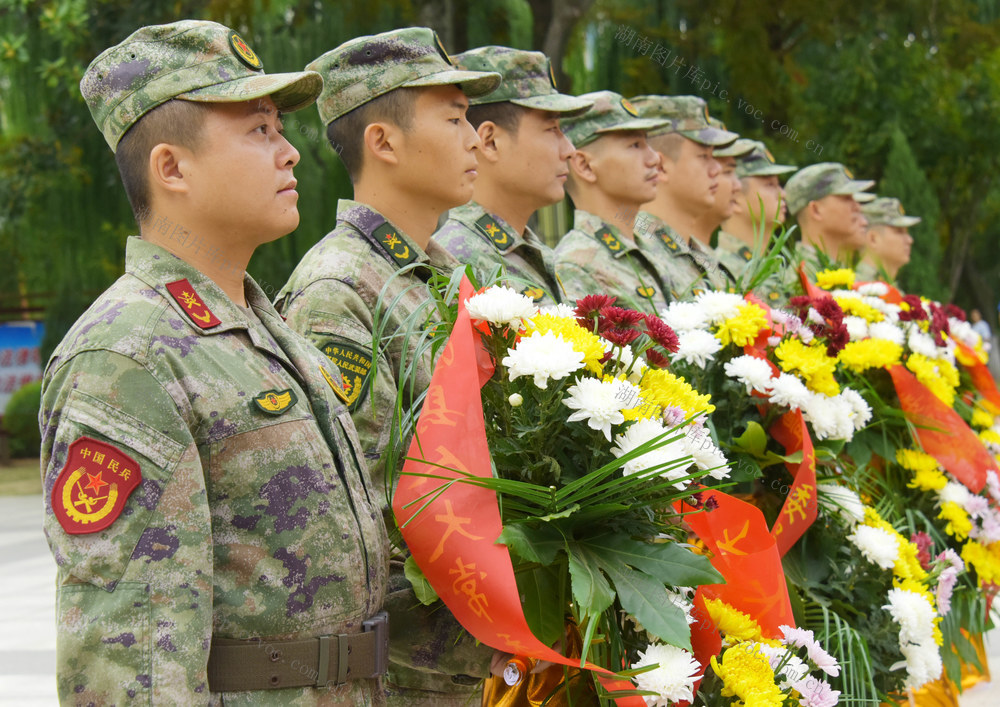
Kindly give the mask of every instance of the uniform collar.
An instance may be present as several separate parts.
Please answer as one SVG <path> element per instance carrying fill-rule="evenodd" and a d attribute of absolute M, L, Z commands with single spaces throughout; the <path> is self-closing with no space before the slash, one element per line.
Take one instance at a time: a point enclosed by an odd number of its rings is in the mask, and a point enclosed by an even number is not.
<path fill-rule="evenodd" d="M 518 234 L 510 224 L 475 201 L 470 202 L 451 210 L 449 216 L 464 225 L 470 230 L 502 252 L 508 252 L 519 248 L 525 245 L 539 245 L 543 244 L 542 240 L 527 226 L 523 235 Z M 487 231 L 488 223 L 484 223 L 482 229 L 478 224 L 484 217 L 501 231 L 495 232 L 491 229 Z"/>
<path fill-rule="evenodd" d="M 400 229 L 395 226 L 376 210 L 365 204 L 348 199 L 340 199 L 337 208 L 337 221 L 350 224 L 375 246 L 378 253 L 387 260 L 398 267 L 403 267 L 412 263 L 431 264 L 428 254 Z"/>
<path fill-rule="evenodd" d="M 636 238 L 639 243 L 648 247 L 651 241 L 660 241 L 672 253 L 676 255 L 686 254 L 691 251 L 686 242 L 676 231 L 660 218 L 646 211 L 640 211 L 637 220 Z M 637 227 L 641 222 L 642 228 Z"/>

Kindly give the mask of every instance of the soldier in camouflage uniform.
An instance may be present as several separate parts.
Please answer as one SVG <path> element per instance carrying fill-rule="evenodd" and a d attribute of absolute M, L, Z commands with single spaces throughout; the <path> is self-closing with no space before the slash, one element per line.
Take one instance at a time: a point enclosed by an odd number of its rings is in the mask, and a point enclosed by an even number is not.
<path fill-rule="evenodd" d="M 713 156 L 720 166 L 721 171 L 719 177 L 718 188 L 715 193 L 712 205 L 696 222 L 692 240 L 697 241 L 703 246 L 709 246 L 718 228 L 732 215 L 738 204 L 740 198 L 741 182 L 736 174 L 737 158 L 745 156 L 752 148 L 751 142 L 744 139 L 738 139 L 729 145 L 713 148 Z M 711 126 L 726 131 L 725 124 L 711 116 L 708 121 Z M 713 249 L 711 256 L 715 259 L 716 255 Z"/>
<path fill-rule="evenodd" d="M 558 93 L 549 59 L 542 53 L 488 45 L 455 56 L 456 64 L 463 69 L 500 73 L 503 79 L 499 90 L 470 100 L 469 120 L 480 136 L 479 170 L 472 202 L 451 210 L 448 219 L 433 239 L 462 262 L 473 266 L 477 271 L 490 272 L 503 265 L 507 274 L 528 282 L 513 282 L 514 287 L 540 304 L 559 302 L 561 293 L 554 272 L 554 253 L 526 224 L 537 209 L 561 201 L 573 146 L 559 129 L 559 118 L 581 113 L 591 106 L 586 100 Z"/>
<path fill-rule="evenodd" d="M 785 188 L 789 216 L 797 220 L 801 233 L 801 242 L 796 246 L 793 268 L 789 268 L 791 280 L 797 277 L 793 271 L 804 261 L 808 275 L 814 275 L 824 261 L 846 263 L 864 244 L 866 221 L 861 211 L 860 202 L 874 196 L 858 196 L 875 184 L 870 180 L 855 180 L 850 172 L 840 163 L 827 162 L 810 165 L 796 172 L 788 181 Z"/>
<path fill-rule="evenodd" d="M 906 215 L 900 200 L 882 196 L 862 206 L 862 211 L 868 223 L 867 244 L 861 260 L 856 269 L 858 279 L 862 281 L 883 280 L 893 284 L 900 269 L 909 262 L 913 239 L 909 233 L 908 228 L 921 222 L 922 218 Z"/>
<path fill-rule="evenodd" d="M 705 101 L 695 96 L 640 96 L 632 99 L 642 117 L 669 121 L 669 127 L 652 135 L 649 142 L 660 155 L 659 183 L 655 200 L 647 205 L 640 215 L 641 228 L 637 228 L 639 245 L 648 251 L 664 279 L 670 279 L 677 298 L 704 289 L 728 290 L 732 283 L 729 276 L 716 261 L 709 247 L 694 237 L 700 219 L 713 205 L 719 186 L 720 166 L 713 156 L 713 148 L 729 145 L 737 139 L 737 134 L 710 125 Z"/>
<path fill-rule="evenodd" d="M 496 73 L 468 72 L 455 67 L 432 29 L 415 27 L 354 39 L 322 55 L 306 67 L 323 75 L 324 89 L 316 103 L 331 143 L 335 145 L 353 183 L 355 200 L 339 201 L 336 227 L 307 253 L 277 297 L 277 306 L 291 328 L 306 335 L 340 370 L 346 384 L 344 392 L 389 522 L 392 470 L 381 461 L 389 441 L 398 394 L 404 414 L 412 399 L 426 390 L 432 369 L 429 356 L 414 356 L 414 346 L 401 335 L 435 319 L 427 283 L 432 267 L 447 276 L 458 263 L 430 239 L 442 213 L 470 199 L 476 173 L 478 137 L 465 118 L 468 98 L 493 91 L 501 79 Z M 480 698 L 482 679 L 488 675 L 493 650 L 476 644 L 444 606 L 420 606 L 403 573 L 401 558 L 392 562 L 389 607 L 392 628 L 388 694 L 390 704 L 461 705 Z"/>
<path fill-rule="evenodd" d="M 563 236 L 556 248 L 556 272 L 568 303 L 592 293 L 615 295 L 621 305 L 656 314 L 669 300 L 670 284 L 662 280 L 648 257 L 636 244 L 634 230 L 639 207 L 655 196 L 658 158 L 646 142 L 646 131 L 664 126 L 665 122 L 639 118 L 636 109 L 619 94 L 609 91 L 601 91 L 580 96 L 594 104 L 586 112 L 563 121 L 566 133 L 577 148 L 570 160 L 571 169 L 566 188 L 575 205 L 574 228 Z"/>
<path fill-rule="evenodd" d="M 314 102 L 322 83 L 314 72 L 265 75 L 259 58 L 236 33 L 214 22 L 185 21 L 142 28 L 95 59 L 81 80 L 81 90 L 118 163 L 142 236 L 127 240 L 125 273 L 81 316 L 54 352 L 44 374 L 40 418 L 46 535 L 57 564 L 57 681 L 63 704 L 383 704 L 386 626 L 378 616 L 386 593 L 388 543 L 350 414 L 334 392 L 340 374 L 306 339 L 288 329 L 244 267 L 256 246 L 293 231 L 299 219 L 292 172 L 299 155 L 281 135 L 279 110 L 294 111 Z"/>
<path fill-rule="evenodd" d="M 741 187 L 733 213 L 722 225 L 718 233 L 717 258 L 734 276 L 740 282 L 756 252 L 759 256 L 766 250 L 777 224 L 783 221 L 787 210 L 784 192 L 777 176 L 795 171 L 796 167 L 776 164 L 773 157 L 762 142 L 740 139 L 737 144 L 744 143 L 750 150 L 737 160 L 736 175 L 740 181 Z M 770 278 L 756 289 L 770 304 L 779 301 L 782 275 L 778 274 Z"/>

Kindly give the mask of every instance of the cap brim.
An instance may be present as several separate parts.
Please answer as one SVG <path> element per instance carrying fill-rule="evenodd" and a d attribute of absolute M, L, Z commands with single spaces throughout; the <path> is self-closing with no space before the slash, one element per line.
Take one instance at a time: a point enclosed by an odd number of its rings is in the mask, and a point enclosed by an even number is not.
<path fill-rule="evenodd" d="M 769 165 L 756 169 L 751 170 L 743 173 L 737 165 L 736 173 L 740 177 L 771 176 L 778 176 L 795 172 L 798 168 L 794 166 L 790 166 L 774 164 Z"/>
<path fill-rule="evenodd" d="M 595 131 L 595 134 L 604 134 L 616 132 L 637 131 L 652 131 L 670 124 L 669 121 L 641 118 L 630 119 L 610 126 L 606 126 Z"/>
<path fill-rule="evenodd" d="M 829 193 L 840 195 L 856 195 L 874 186 L 875 182 L 872 180 L 848 180 L 844 185 Z M 862 203 L 873 200 L 877 195 L 871 194 L 869 199 L 867 194 L 861 198 Z"/>
<path fill-rule="evenodd" d="M 846 193 L 839 191 L 832 193 L 839 195 L 851 195 L 856 202 L 863 204 L 869 203 L 873 201 L 877 198 L 877 195 L 869 192 L 860 191 L 856 192 L 848 192 Z"/>
<path fill-rule="evenodd" d="M 467 71 L 455 69 L 433 73 L 404 83 L 399 87 L 425 87 L 449 85 L 459 85 L 462 91 L 470 98 L 488 95 L 498 88 L 502 79 L 500 73 Z"/>
<path fill-rule="evenodd" d="M 749 154 L 754 150 L 754 146 L 752 145 L 748 147 L 743 146 L 737 147 L 738 140 L 731 145 L 714 149 L 713 155 L 719 157 L 732 157 L 736 158 L 745 156 Z"/>
<path fill-rule="evenodd" d="M 559 113 L 567 117 L 571 117 L 582 114 L 593 106 L 593 102 L 577 97 L 556 93 L 554 94 L 508 99 L 512 104 L 531 109 Z"/>
<path fill-rule="evenodd" d="M 693 141 L 703 145 L 715 147 L 722 147 L 730 145 L 739 138 L 738 134 L 712 127 L 708 127 L 698 130 L 690 130 L 676 131 L 681 135 Z"/>
<path fill-rule="evenodd" d="M 322 77 L 318 73 L 311 71 L 271 74 L 263 74 L 245 77 L 197 89 L 180 94 L 176 98 L 197 102 L 240 102 L 270 96 L 280 112 L 292 112 L 305 108 L 313 104 L 321 93 L 323 86 Z"/>
<path fill-rule="evenodd" d="M 888 224 L 895 227 L 909 228 L 908 227 L 914 226 L 923 220 L 919 217 L 907 216 L 903 215 L 893 219 Z"/>

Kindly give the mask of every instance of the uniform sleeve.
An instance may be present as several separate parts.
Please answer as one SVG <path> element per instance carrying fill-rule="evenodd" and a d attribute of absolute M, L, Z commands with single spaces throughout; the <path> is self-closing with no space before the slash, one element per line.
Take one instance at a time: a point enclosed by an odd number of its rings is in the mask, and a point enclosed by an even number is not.
<path fill-rule="evenodd" d="M 209 702 L 206 668 L 212 631 L 212 532 L 200 456 L 188 426 L 173 399 L 146 369 L 131 359 L 108 351 L 87 351 L 59 364 L 46 373 L 40 414 L 45 534 L 58 566 L 57 599 L 57 678 L 60 701 L 66 704 L 196 704 Z M 138 482 L 121 506 L 117 500 L 133 482 Z M 97 532 L 91 528 L 113 521 Z"/>

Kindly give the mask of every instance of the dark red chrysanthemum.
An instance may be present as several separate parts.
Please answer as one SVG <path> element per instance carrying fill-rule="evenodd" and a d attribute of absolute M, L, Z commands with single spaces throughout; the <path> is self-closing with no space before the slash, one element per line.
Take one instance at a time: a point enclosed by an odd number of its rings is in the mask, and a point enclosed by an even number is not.
<path fill-rule="evenodd" d="M 902 309 L 899 314 L 900 321 L 922 321 L 929 318 L 918 295 L 906 295 L 902 297 L 902 302 L 908 305 L 909 309 Z"/>
<path fill-rule="evenodd" d="M 931 550 L 933 546 L 933 541 L 926 532 L 920 531 L 911 535 L 911 541 L 917 546 L 918 550 L 917 558 L 921 566 L 924 570 L 928 570 L 931 562 Z"/>
<path fill-rule="evenodd" d="M 599 311 L 601 331 L 614 328 L 628 328 L 636 326 L 639 322 L 643 321 L 645 315 L 635 310 L 613 306 L 606 306 Z"/>
<path fill-rule="evenodd" d="M 705 509 L 708 513 L 717 509 L 719 505 L 715 497 L 710 497 L 705 501 L 704 506 Z"/>
<path fill-rule="evenodd" d="M 842 324 L 837 328 L 830 327 L 826 333 L 827 353 L 828 357 L 836 357 L 850 340 L 850 336 L 847 327 Z"/>
<path fill-rule="evenodd" d="M 931 311 L 929 330 L 930 334 L 932 335 L 937 346 L 944 346 L 945 342 L 943 338 L 945 334 L 950 334 L 950 326 L 947 315 L 943 308 L 934 303 L 930 303 L 929 307 Z"/>
<path fill-rule="evenodd" d="M 843 321 L 844 314 L 842 309 L 832 297 L 822 297 L 814 299 L 813 306 L 827 324 L 828 326 L 835 327 L 840 325 Z"/>
<path fill-rule="evenodd" d="M 641 335 L 637 329 L 614 327 L 602 331 L 601 336 L 612 343 L 618 346 L 624 346 L 630 344 Z"/>
<path fill-rule="evenodd" d="M 669 368 L 669 360 L 663 355 L 658 352 L 654 349 L 648 349 L 644 354 L 648 364 L 653 367 L 658 368 Z"/>
<path fill-rule="evenodd" d="M 647 328 L 646 333 L 654 342 L 666 350 L 672 353 L 677 353 L 679 346 L 679 340 L 673 329 L 658 317 L 651 315 L 645 315 L 645 320 Z"/>
<path fill-rule="evenodd" d="M 578 322 L 581 326 L 593 332 L 595 328 L 595 317 L 599 316 L 602 309 L 613 305 L 617 297 L 606 295 L 588 295 L 577 300 L 577 305 L 574 311 Z"/>
<path fill-rule="evenodd" d="M 963 322 L 968 320 L 965 311 L 956 305 L 952 304 L 945 304 L 944 309 L 945 313 L 948 317 L 955 318 Z"/>

